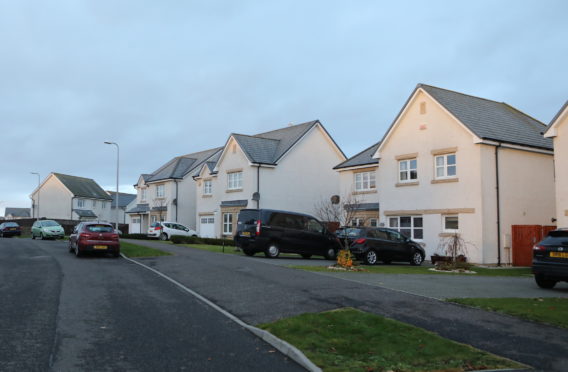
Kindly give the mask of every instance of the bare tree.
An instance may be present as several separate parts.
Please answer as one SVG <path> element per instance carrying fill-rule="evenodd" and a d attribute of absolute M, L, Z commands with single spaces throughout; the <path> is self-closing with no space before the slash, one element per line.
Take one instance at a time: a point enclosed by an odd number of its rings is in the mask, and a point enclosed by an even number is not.
<path fill-rule="evenodd" d="M 351 195 L 341 197 L 334 195 L 328 200 L 322 198 L 315 206 L 315 212 L 317 217 L 321 220 L 328 223 L 336 223 L 340 227 L 345 226 L 349 226 L 359 210 L 361 203 L 355 196 Z M 343 249 L 349 249 L 349 244 L 346 235 L 342 242 Z"/>
<path fill-rule="evenodd" d="M 153 205 L 152 210 L 157 211 L 159 214 L 159 221 L 163 221 L 164 212 L 167 211 L 167 200 L 163 198 L 157 198 L 153 199 Z"/>

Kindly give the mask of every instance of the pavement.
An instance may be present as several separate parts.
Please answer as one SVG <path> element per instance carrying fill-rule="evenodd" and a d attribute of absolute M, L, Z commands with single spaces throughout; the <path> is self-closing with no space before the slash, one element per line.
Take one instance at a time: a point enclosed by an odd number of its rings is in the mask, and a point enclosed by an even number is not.
<path fill-rule="evenodd" d="M 505 315 L 445 302 L 430 296 L 418 295 L 402 289 L 391 289 L 381 285 L 387 278 L 373 278 L 372 274 L 359 275 L 347 279 L 335 274 L 330 275 L 286 268 L 262 258 L 214 253 L 167 244 L 155 241 L 133 241 L 138 244 L 145 245 L 173 252 L 174 256 L 141 259 L 137 260 L 173 278 L 249 324 L 260 324 L 308 312 L 319 312 L 345 307 L 352 307 L 401 321 L 429 330 L 449 339 L 518 361 L 543 371 L 568 371 L 568 330 L 519 319 Z M 445 280 L 435 275 L 424 275 L 414 279 L 413 283 L 424 282 L 426 286 L 455 286 L 456 275 Z M 510 278 L 491 278 L 477 286 L 487 291 L 501 281 L 508 282 Z M 527 281 L 512 281 L 528 290 L 537 286 L 526 277 Z M 492 288 L 494 296 L 510 297 L 510 288 L 500 292 L 509 296 L 501 296 Z M 565 288 L 560 288 L 554 293 L 565 294 Z M 538 290 L 539 295 L 546 292 Z"/>

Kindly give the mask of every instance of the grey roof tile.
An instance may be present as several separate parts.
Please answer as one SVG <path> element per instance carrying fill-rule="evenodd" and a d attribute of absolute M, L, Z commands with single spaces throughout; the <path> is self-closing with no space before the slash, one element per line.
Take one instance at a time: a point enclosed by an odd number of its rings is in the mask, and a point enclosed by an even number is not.
<path fill-rule="evenodd" d="M 6 207 L 5 210 L 4 216 L 21 217 L 30 217 L 31 215 L 31 209 L 29 208 Z"/>
<path fill-rule="evenodd" d="M 123 193 L 119 193 L 119 201 L 118 199 L 119 208 L 123 208 L 125 207 L 133 201 L 138 196 L 135 194 Z M 107 192 L 112 198 L 112 200 L 111 207 L 115 208 L 116 192 L 114 191 L 107 191 Z"/>
<path fill-rule="evenodd" d="M 372 157 L 376 151 L 380 144 L 380 142 L 378 142 L 357 154 L 348 159 L 334 167 L 333 169 L 339 169 L 367 165 L 378 165 L 379 160 Z"/>
<path fill-rule="evenodd" d="M 150 211 L 149 204 L 137 204 L 136 206 L 125 212 L 128 213 L 138 214 L 141 213 L 147 213 Z"/>
<path fill-rule="evenodd" d="M 248 200 L 232 200 L 230 201 L 222 201 L 221 203 L 221 207 L 230 207 L 241 206 L 246 207 L 248 204 Z"/>
<path fill-rule="evenodd" d="M 75 209 L 74 209 L 72 210 L 80 217 L 95 217 L 96 219 L 97 215 L 91 210 Z"/>
<path fill-rule="evenodd" d="M 352 210 L 357 211 L 378 211 L 379 209 L 379 204 L 378 202 L 376 203 L 368 203 L 350 204 L 346 204 L 343 208 L 348 209 L 352 208 Z"/>
<path fill-rule="evenodd" d="M 417 89 L 422 88 L 466 126 L 477 136 L 483 139 L 491 140 L 546 149 L 552 149 L 552 141 L 548 138 L 544 138 L 542 134 L 546 128 L 546 125 L 505 103 L 489 100 L 423 84 L 418 84 Z"/>
<path fill-rule="evenodd" d="M 97 199 L 111 200 L 112 198 L 92 179 L 68 175 L 57 173 L 52 174 L 57 177 L 73 195 L 77 197 L 81 197 Z"/>
<path fill-rule="evenodd" d="M 152 182 L 170 179 L 181 179 L 194 170 L 214 155 L 221 152 L 222 147 L 220 147 L 176 157 L 172 159 L 154 172 L 144 182 Z"/>

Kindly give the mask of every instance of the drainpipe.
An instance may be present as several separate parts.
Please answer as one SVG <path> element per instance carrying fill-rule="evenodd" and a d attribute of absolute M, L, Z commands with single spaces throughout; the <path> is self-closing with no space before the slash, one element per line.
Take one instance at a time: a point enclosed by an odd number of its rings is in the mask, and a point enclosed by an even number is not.
<path fill-rule="evenodd" d="M 495 157 L 496 179 L 496 200 L 497 222 L 497 266 L 501 266 L 501 237 L 500 233 L 501 229 L 500 208 L 500 194 L 499 171 L 499 155 L 498 151 L 501 146 L 500 142 L 495 148 Z"/>
<path fill-rule="evenodd" d="M 260 164 L 258 164 L 257 167 L 257 193 L 260 194 L 259 192 L 260 182 L 260 176 L 259 178 L 260 172 Z M 256 201 L 257 203 L 257 209 L 260 209 L 260 199 Z"/>
<path fill-rule="evenodd" d="M 74 195 L 71 199 L 71 205 L 70 216 L 70 220 L 73 220 L 73 202 L 75 198 Z"/>
<path fill-rule="evenodd" d="M 175 215 L 175 222 L 178 222 L 178 207 L 179 203 L 178 196 L 178 182 L 179 181 L 175 180 L 176 190 L 176 199 L 175 197 L 176 202 L 175 206 L 176 210 Z"/>

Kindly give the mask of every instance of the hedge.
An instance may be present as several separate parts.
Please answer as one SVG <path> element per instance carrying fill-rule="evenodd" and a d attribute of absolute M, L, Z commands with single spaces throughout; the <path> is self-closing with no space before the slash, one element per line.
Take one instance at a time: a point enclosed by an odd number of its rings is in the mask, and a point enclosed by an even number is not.
<path fill-rule="evenodd" d="M 216 245 L 235 246 L 235 241 L 230 239 L 203 238 L 188 236 L 174 235 L 170 237 L 170 241 L 174 244 L 201 244 Z"/>
<path fill-rule="evenodd" d="M 135 233 L 133 234 L 123 234 L 119 237 L 126 239 L 137 239 L 146 240 L 150 240 L 151 238 L 146 235 L 148 234 Z"/>

